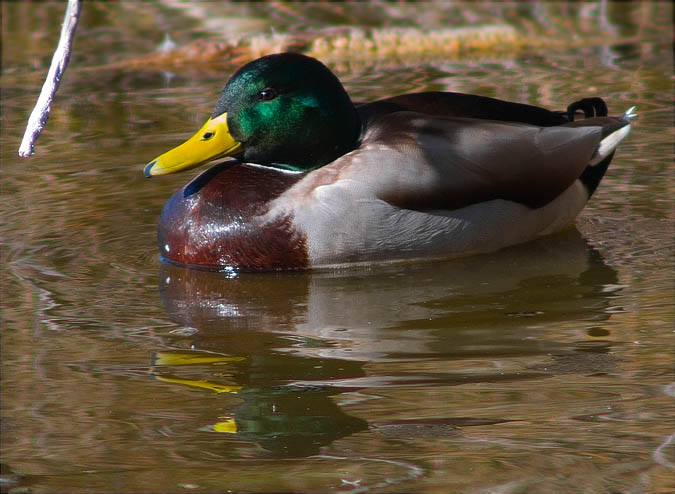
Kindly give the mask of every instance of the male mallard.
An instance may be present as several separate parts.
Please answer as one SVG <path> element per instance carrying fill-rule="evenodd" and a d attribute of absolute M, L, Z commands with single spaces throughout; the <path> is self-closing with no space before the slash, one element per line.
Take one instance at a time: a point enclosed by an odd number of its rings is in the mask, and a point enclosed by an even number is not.
<path fill-rule="evenodd" d="M 158 242 L 162 257 L 170 262 L 227 269 L 296 269 L 448 257 L 453 255 L 492 251 L 562 229 L 581 211 L 603 176 L 619 143 L 629 132 L 632 109 L 619 117 L 608 117 L 606 104 L 599 98 L 581 99 L 561 112 L 474 95 L 440 92 L 408 94 L 354 106 L 337 77 L 318 60 L 292 52 L 265 56 L 240 68 L 226 84 L 211 117 L 192 138 L 150 162 L 144 169 L 147 177 L 185 170 L 227 156 L 236 156 L 203 172 L 171 197 L 163 209 L 158 226 Z M 584 119 L 574 120 L 576 110 L 584 111 Z"/>

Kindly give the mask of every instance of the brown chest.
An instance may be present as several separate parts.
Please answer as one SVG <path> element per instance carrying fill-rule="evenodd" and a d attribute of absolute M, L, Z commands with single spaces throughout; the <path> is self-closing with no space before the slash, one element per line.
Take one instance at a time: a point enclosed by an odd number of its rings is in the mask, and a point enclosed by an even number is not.
<path fill-rule="evenodd" d="M 309 267 L 306 237 L 292 226 L 292 217 L 280 216 L 271 221 L 262 219 L 269 209 L 269 203 L 303 177 L 299 174 L 288 174 L 277 170 L 240 164 L 223 163 L 205 171 L 171 197 L 163 209 L 158 226 L 158 244 L 162 257 L 169 261 L 182 264 L 221 269 L 226 267 L 257 270 L 300 269 Z"/>

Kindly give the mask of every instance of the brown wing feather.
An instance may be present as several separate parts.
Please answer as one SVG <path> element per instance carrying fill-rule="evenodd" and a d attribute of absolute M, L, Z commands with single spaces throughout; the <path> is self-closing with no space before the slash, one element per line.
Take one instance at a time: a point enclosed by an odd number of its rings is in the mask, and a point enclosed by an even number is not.
<path fill-rule="evenodd" d="M 379 198 L 402 208 L 419 210 L 454 209 L 493 199 L 506 199 L 534 207 L 544 206 L 565 190 L 582 174 L 601 138 L 601 128 L 596 126 L 576 127 L 539 127 L 525 124 L 463 118 L 439 118 L 412 112 L 395 112 L 374 118 L 365 133 L 360 147 L 351 158 L 362 165 L 354 168 L 350 174 L 370 183 Z"/>

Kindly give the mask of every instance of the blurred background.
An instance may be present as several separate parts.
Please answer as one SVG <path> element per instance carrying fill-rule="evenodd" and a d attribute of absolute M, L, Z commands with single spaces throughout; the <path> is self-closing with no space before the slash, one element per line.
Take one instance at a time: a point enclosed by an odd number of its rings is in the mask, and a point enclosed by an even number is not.
<path fill-rule="evenodd" d="M 84 2 L 70 62 L 33 158 L 18 159 L 17 149 L 59 37 L 66 2 L 2 2 L 0 245 L 2 256 L 2 452 L 2 492 L 439 492 L 670 492 L 673 481 L 673 222 L 673 9 L 670 2 L 488 2 L 248 3 L 163 0 L 155 2 Z M 569 231 L 494 254 L 445 262 L 320 273 L 209 273 L 160 264 L 155 243 L 157 218 L 166 199 L 197 172 L 145 180 L 142 165 L 192 134 L 210 114 L 226 80 L 244 62 L 285 49 L 320 57 L 339 77 L 355 101 L 368 101 L 409 92 L 436 90 L 467 92 L 561 110 L 580 97 L 601 96 L 615 115 L 635 105 L 639 116 L 595 195 Z"/>

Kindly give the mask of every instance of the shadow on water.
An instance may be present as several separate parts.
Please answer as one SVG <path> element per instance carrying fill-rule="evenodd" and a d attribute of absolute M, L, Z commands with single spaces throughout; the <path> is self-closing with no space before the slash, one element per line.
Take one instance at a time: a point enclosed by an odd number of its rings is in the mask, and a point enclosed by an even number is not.
<path fill-rule="evenodd" d="M 551 355 L 557 362 L 557 373 L 600 373 L 608 371 L 608 360 L 596 357 L 609 349 L 611 342 L 597 337 L 591 345 L 576 345 L 552 338 L 550 328 L 571 323 L 598 337 L 610 334 L 596 326 L 608 318 L 617 286 L 617 274 L 575 229 L 558 235 L 492 255 L 447 262 L 378 269 L 286 275 L 241 273 L 237 276 L 189 269 L 168 264 L 161 265 L 159 291 L 169 317 L 193 333 L 185 350 L 156 352 L 153 363 L 154 378 L 172 385 L 186 385 L 235 396 L 241 401 L 222 415 L 214 414 L 206 430 L 229 433 L 228 439 L 256 443 L 274 457 L 310 456 L 334 440 L 374 426 L 381 429 L 392 424 L 369 424 L 342 411 L 330 397 L 346 392 L 394 386 L 446 385 L 538 379 L 552 376 L 533 366 L 525 371 L 468 373 L 435 371 L 433 362 Z M 457 418 L 405 423 L 412 433 L 419 433 L 421 426 L 458 425 Z M 375 373 L 370 365 L 378 362 L 393 366 L 394 372 Z M 459 425 L 472 425 L 472 418 L 464 418 Z M 173 343 L 186 347 L 181 337 Z"/>

